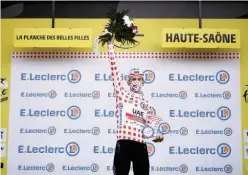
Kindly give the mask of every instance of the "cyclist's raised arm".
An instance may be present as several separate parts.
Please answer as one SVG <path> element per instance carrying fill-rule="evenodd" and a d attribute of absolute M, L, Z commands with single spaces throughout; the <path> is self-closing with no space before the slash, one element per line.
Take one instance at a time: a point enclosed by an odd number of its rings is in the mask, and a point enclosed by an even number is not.
<path fill-rule="evenodd" d="M 119 72 L 118 63 L 117 65 L 114 49 L 114 44 L 110 42 L 108 44 L 108 57 L 111 70 L 111 74 L 114 88 L 115 93 L 117 93 L 117 95 L 120 91 L 124 90 L 124 89 L 121 84 L 120 74 Z"/>

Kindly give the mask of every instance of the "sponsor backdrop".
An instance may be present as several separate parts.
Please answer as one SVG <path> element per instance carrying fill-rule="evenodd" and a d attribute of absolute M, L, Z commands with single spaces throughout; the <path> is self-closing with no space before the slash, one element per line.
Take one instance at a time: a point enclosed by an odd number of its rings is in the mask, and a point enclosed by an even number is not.
<path fill-rule="evenodd" d="M 1 121 L 1 170 L 4 175 L 25 174 L 29 173 L 36 174 L 79 174 L 83 173 L 90 174 L 112 174 L 112 164 L 115 142 L 114 95 L 109 76 L 109 67 L 108 62 L 104 54 L 94 59 L 90 49 L 76 49 L 66 50 L 62 53 L 51 50 L 33 50 L 13 49 L 11 40 L 13 33 L 12 29 L 16 27 L 50 27 L 50 20 L 2 20 L 3 24 L 2 36 L 4 41 L 2 61 L 1 78 L 6 78 L 9 84 L 5 89 L 5 93 L 1 95 Z M 145 96 L 155 107 L 157 115 L 162 116 L 171 129 L 162 144 L 149 143 L 148 147 L 151 165 L 151 174 L 162 174 L 166 172 L 173 174 L 240 174 L 247 175 L 248 169 L 247 117 L 247 86 L 248 82 L 247 71 L 247 61 L 245 61 L 245 47 L 242 40 L 240 52 L 225 50 L 217 50 L 223 53 L 217 53 L 213 50 L 203 51 L 199 50 L 178 50 L 162 49 L 160 43 L 161 37 L 159 32 L 164 26 L 189 28 L 197 27 L 197 20 L 140 20 L 136 20 L 146 37 L 139 39 L 142 45 L 129 51 L 133 53 L 118 54 L 118 60 L 123 82 L 131 65 L 143 68 L 146 77 Z M 92 27 L 94 37 L 101 32 L 105 20 L 69 20 L 59 19 L 56 24 L 60 27 Z M 223 28 L 232 25 L 240 29 L 243 37 L 248 36 L 244 32 L 248 21 L 226 20 L 206 20 L 204 24 L 207 27 Z M 240 109 L 240 98 L 242 102 L 242 116 Z M 241 76 L 241 88 L 238 84 Z M 148 51 L 147 56 L 141 51 Z"/>
<path fill-rule="evenodd" d="M 97 56 L 90 52 L 50 53 L 13 52 L 11 70 L 11 94 L 9 124 L 14 127 L 9 127 L 9 156 L 8 161 L 12 165 L 7 167 L 9 174 L 17 174 L 24 175 L 29 171 L 35 170 L 47 172 L 52 171 L 56 174 L 67 174 L 71 171 L 88 174 L 106 174 L 111 171 L 116 140 L 115 97 L 110 76 L 110 67 L 106 58 L 107 53 Z M 155 107 L 155 113 L 163 118 L 165 122 L 164 130 L 171 128 L 163 144 L 147 143 L 151 162 L 151 171 L 155 174 L 161 174 L 164 170 L 176 174 L 186 173 L 193 174 L 214 172 L 218 174 L 228 173 L 235 174 L 241 174 L 241 167 L 242 163 L 240 127 L 241 123 L 239 96 L 239 68 L 239 53 L 156 53 L 132 52 L 128 53 L 120 53 L 116 56 L 120 66 L 122 82 L 126 85 L 127 75 L 130 65 L 144 69 L 145 83 L 144 95 Z"/>

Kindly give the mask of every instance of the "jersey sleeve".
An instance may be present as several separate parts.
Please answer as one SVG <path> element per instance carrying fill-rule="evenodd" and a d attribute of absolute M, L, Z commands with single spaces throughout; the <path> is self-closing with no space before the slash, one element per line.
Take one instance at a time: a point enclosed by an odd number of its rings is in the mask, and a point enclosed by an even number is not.
<path fill-rule="evenodd" d="M 120 91 L 124 91 L 124 89 L 121 84 L 121 82 L 118 66 L 116 61 L 114 49 L 114 45 L 112 43 L 108 45 L 108 49 L 109 53 L 108 52 L 109 57 L 109 61 L 111 70 L 111 75 L 113 83 L 114 88 L 114 92 L 119 95 Z"/>
<path fill-rule="evenodd" d="M 154 136 L 160 135 L 158 131 L 160 125 L 163 121 L 164 120 L 160 117 L 155 115 L 154 108 L 151 106 L 150 105 L 147 113 L 146 122 L 146 124 L 154 129 L 155 133 L 154 135 L 156 135 Z"/>

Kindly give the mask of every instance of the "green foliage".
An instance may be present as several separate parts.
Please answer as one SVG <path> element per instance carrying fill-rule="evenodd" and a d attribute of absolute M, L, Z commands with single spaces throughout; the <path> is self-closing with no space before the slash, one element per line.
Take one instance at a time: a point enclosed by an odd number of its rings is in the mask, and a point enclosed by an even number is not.
<path fill-rule="evenodd" d="M 104 45 L 110 43 L 108 42 L 113 42 L 113 40 L 115 40 L 120 43 L 124 45 L 135 45 L 137 42 L 138 41 L 134 40 L 135 34 L 133 33 L 131 28 L 126 26 L 124 22 L 123 17 L 128 14 L 128 10 L 124 10 L 120 12 L 118 12 L 117 13 L 116 8 L 110 8 L 110 10 L 107 14 L 108 19 L 109 17 L 109 21 L 107 24 L 105 28 L 106 29 L 111 33 L 114 35 L 111 35 L 108 33 L 99 37 L 99 43 L 101 43 L 103 47 Z"/>

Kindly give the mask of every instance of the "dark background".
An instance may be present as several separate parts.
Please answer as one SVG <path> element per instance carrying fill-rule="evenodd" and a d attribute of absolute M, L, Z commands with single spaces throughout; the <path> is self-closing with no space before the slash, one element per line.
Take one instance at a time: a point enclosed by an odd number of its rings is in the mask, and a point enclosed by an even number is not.
<path fill-rule="evenodd" d="M 89 2 L 91 1 L 74 1 L 76 2 L 70 1 L 71 2 L 56 1 L 55 6 L 56 7 L 55 14 L 55 18 L 105 18 L 108 10 L 109 6 L 115 7 L 119 10 L 126 9 L 130 9 L 130 15 L 134 18 L 198 18 L 199 11 L 198 8 L 198 1 L 183 1 L 179 2 L 165 1 L 164 2 L 158 1 L 146 1 L 148 2 L 136 1 L 131 2 L 129 1 L 107 1 L 103 2 L 97 1 Z M 1 14 L 2 18 L 52 18 L 52 1 L 37 1 L 33 2 L 27 1 L 1 1 Z M 230 1 L 225 2 L 204 1 L 202 4 L 202 18 L 216 18 L 220 19 L 227 18 L 248 18 L 248 2 L 244 2 Z"/>

